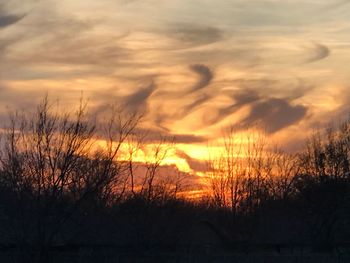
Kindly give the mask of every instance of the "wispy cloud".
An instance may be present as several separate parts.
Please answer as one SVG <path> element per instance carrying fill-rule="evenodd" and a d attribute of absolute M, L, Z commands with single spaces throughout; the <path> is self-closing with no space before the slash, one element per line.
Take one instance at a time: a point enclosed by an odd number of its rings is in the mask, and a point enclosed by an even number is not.
<path fill-rule="evenodd" d="M 130 112 L 145 112 L 148 108 L 148 100 L 156 88 L 155 84 L 152 82 L 149 86 L 140 89 L 128 96 L 123 100 L 123 108 Z"/>
<path fill-rule="evenodd" d="M 198 82 L 190 89 L 190 93 L 198 91 L 203 89 L 208 86 L 211 82 L 214 76 L 213 73 L 209 67 L 205 65 L 200 64 L 190 65 L 190 69 L 197 74 L 198 74 L 199 78 Z"/>
<path fill-rule="evenodd" d="M 283 99 L 271 98 L 266 100 L 260 101 L 252 105 L 248 116 L 243 119 L 236 127 L 243 128 L 245 129 L 250 127 L 257 126 L 261 127 L 268 133 L 274 133 L 282 129 L 298 122 L 303 119 L 307 112 L 307 107 L 300 105 L 292 105 L 287 101 Z"/>
<path fill-rule="evenodd" d="M 169 26 L 165 32 L 168 36 L 175 39 L 181 43 L 181 45 L 185 45 L 186 47 L 191 46 L 197 46 L 209 44 L 222 40 L 224 37 L 224 32 L 216 27 L 203 25 L 199 25 L 187 23 L 177 23 L 179 24 Z"/>
<path fill-rule="evenodd" d="M 11 25 L 16 23 L 20 21 L 25 15 L 26 14 L 10 14 L 9 12 L 5 11 L 4 7 L 3 7 L 0 2 L 0 29 Z"/>
<path fill-rule="evenodd" d="M 215 109 L 212 114 L 204 118 L 204 125 L 213 125 L 221 121 L 235 113 L 244 107 L 249 107 L 249 112 L 244 118 L 239 120 L 238 123 L 233 124 L 236 128 L 243 129 L 248 129 L 253 126 L 257 126 L 264 129 L 267 133 L 274 133 L 303 119 L 307 112 L 308 108 L 303 105 L 294 105 L 293 101 L 304 95 L 308 89 L 301 86 L 297 94 L 292 94 L 288 96 L 280 98 L 269 95 L 274 90 L 263 85 L 270 82 L 262 79 L 261 82 L 256 82 L 257 86 L 251 85 L 251 88 L 245 88 L 232 91 L 228 94 L 234 102 L 232 104 Z M 266 90 L 261 91 L 262 87 Z"/>
<path fill-rule="evenodd" d="M 318 43 L 314 43 L 312 49 L 309 49 L 309 51 L 307 55 L 309 57 L 306 59 L 306 63 L 310 63 L 324 59 L 329 56 L 331 52 L 329 48 L 325 45 Z"/>
<path fill-rule="evenodd" d="M 188 164 L 190 168 L 196 172 L 202 172 L 207 171 L 207 162 L 206 164 L 205 160 L 200 160 L 193 158 L 187 154 L 183 151 L 177 150 L 176 153 L 177 156 L 183 159 L 185 159 Z"/>
<path fill-rule="evenodd" d="M 78 97 L 81 89 L 91 99 L 94 112 L 103 116 L 108 105 L 117 102 L 129 112 L 138 111 L 146 112 L 147 125 L 166 135 L 178 135 L 179 140 L 185 143 L 203 142 L 213 130 L 218 130 L 229 122 L 241 129 L 250 125 L 259 125 L 274 134 L 306 119 L 312 123 L 324 116 L 331 118 L 332 114 L 320 116 L 313 110 L 320 107 L 333 112 L 334 107 L 327 107 L 328 99 L 318 95 L 317 90 L 332 90 L 344 86 L 347 92 L 348 74 L 347 64 L 350 53 L 347 48 L 350 41 L 348 27 L 349 21 L 347 0 L 282 1 L 262 0 L 203 1 L 198 0 L 160 1 L 125 1 L 93 0 L 75 1 L 63 0 L 58 4 L 53 1 L 19 0 L 9 0 L 0 7 L 0 77 L 6 88 L 0 89 L 0 105 L 30 108 L 31 100 L 51 89 L 53 97 L 59 95 L 68 100 Z M 343 115 L 348 102 L 338 101 L 340 110 L 334 111 Z M 201 116 L 205 116 L 203 123 L 193 120 L 201 120 Z M 153 84 L 146 85 L 153 79 Z"/>

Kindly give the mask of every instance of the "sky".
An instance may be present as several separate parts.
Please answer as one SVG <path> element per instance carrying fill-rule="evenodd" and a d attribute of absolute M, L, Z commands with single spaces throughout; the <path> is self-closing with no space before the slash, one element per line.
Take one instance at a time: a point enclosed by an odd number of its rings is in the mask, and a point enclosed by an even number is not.
<path fill-rule="evenodd" d="M 138 111 L 146 113 L 142 125 L 155 137 L 159 134 L 170 137 L 175 136 L 177 147 L 174 160 L 185 162 L 189 170 L 198 171 L 204 168 L 201 162 L 208 144 L 213 145 L 225 128 L 230 127 L 243 134 L 253 127 L 264 131 L 271 140 L 279 143 L 288 151 L 298 150 L 310 132 L 349 115 L 350 41 L 350 1 L 344 0 L 139 0 L 0 0 L 0 122 L 5 119 L 9 109 L 30 110 L 47 93 L 51 99 L 59 99 L 61 105 L 68 108 L 76 105 L 82 95 L 86 99 L 95 115 L 104 115 L 107 105 L 118 103 L 128 112 Z"/>

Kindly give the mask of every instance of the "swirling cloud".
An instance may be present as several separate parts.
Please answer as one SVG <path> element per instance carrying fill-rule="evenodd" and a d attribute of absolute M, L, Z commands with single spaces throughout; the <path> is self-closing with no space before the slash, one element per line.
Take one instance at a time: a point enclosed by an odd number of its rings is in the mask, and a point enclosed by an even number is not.
<path fill-rule="evenodd" d="M 329 48 L 325 45 L 318 43 L 314 43 L 312 49 L 309 49 L 307 54 L 308 58 L 306 59 L 305 63 L 310 63 L 324 59 L 329 56 L 331 52 Z"/>
<path fill-rule="evenodd" d="M 5 11 L 1 4 L 0 5 L 0 29 L 11 25 L 16 23 L 20 21 L 25 15 L 23 14 L 18 15 L 14 14 L 11 14 Z"/>
<path fill-rule="evenodd" d="M 203 89 L 209 85 L 210 85 L 211 82 L 214 76 L 213 73 L 209 67 L 205 65 L 201 64 L 195 64 L 190 66 L 190 69 L 197 74 L 198 74 L 199 78 L 198 82 L 190 89 L 190 93 L 198 91 Z"/>
<path fill-rule="evenodd" d="M 197 46 L 204 45 L 212 43 L 219 41 L 223 39 L 224 35 L 223 31 L 216 27 L 211 26 L 199 25 L 187 23 L 178 23 L 180 24 L 173 25 L 168 28 L 166 32 L 168 36 L 177 40 L 182 44 L 193 46 Z"/>
<path fill-rule="evenodd" d="M 141 113 L 146 111 L 148 107 L 148 100 L 154 91 L 155 91 L 156 87 L 154 83 L 151 83 L 150 85 L 144 88 L 142 88 L 133 93 L 125 98 L 123 104 L 125 109 L 130 112 L 141 112 Z"/>
<path fill-rule="evenodd" d="M 274 133 L 284 128 L 294 124 L 303 119 L 307 112 L 307 107 L 300 105 L 291 105 L 287 100 L 274 98 L 269 99 L 260 101 L 252 105 L 249 114 L 238 124 L 235 126 L 242 128 L 252 127 L 257 125 L 263 128 L 268 133 Z"/>

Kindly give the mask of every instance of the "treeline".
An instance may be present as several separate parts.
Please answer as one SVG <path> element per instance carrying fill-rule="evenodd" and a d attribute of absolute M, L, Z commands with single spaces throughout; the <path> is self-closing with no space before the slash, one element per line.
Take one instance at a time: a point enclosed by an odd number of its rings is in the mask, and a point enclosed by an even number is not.
<path fill-rule="evenodd" d="M 269 142 L 267 137 L 260 133 L 249 133 L 243 136 L 238 136 L 232 129 L 225 133 L 222 138 L 223 150 L 208 161 L 207 181 L 212 205 L 216 207 L 229 207 L 233 213 L 248 214 L 267 201 L 292 199 L 300 195 L 301 191 L 311 183 L 325 183 L 331 181 L 347 181 L 350 176 L 350 121 L 344 121 L 337 127 L 330 127 L 324 131 L 315 132 L 307 140 L 303 151 L 295 154 L 287 153 Z"/>
<path fill-rule="evenodd" d="M 208 180 L 210 203 L 212 209 L 222 208 L 232 216 L 235 240 L 261 243 L 296 244 L 310 245 L 325 249 L 350 243 L 350 121 L 344 121 L 336 127 L 331 126 L 324 131 L 314 132 L 306 142 L 304 150 L 295 154 L 287 153 L 268 143 L 267 138 L 260 135 L 248 135 L 245 140 L 238 139 L 232 129 L 223 136 L 224 146 L 220 155 L 209 161 Z"/>
<path fill-rule="evenodd" d="M 267 140 L 262 137 L 250 137 L 242 143 L 232 131 L 223 136 L 223 152 L 208 161 L 206 177 L 207 194 L 200 200 L 188 201 L 180 194 L 184 189 L 186 175 L 180 172 L 170 176 L 164 176 L 159 171 L 172 146 L 172 140 L 163 138 L 153 143 L 143 164 L 136 161 L 139 149 L 145 146 L 146 135 L 137 127 L 143 116 L 135 114 L 125 114 L 118 109 L 112 109 L 107 119 L 96 124 L 86 112 L 86 108 L 82 103 L 74 114 L 62 114 L 55 111 L 46 98 L 38 107 L 35 113 L 11 114 L 9 126 L 2 130 L 0 165 L 0 244 L 4 250 L 13 252 L 15 262 L 50 262 L 54 251 L 82 246 L 98 247 L 102 246 L 134 251 L 176 251 L 181 248 L 204 244 L 214 244 L 220 249 L 230 250 L 242 246 L 237 244 L 271 243 L 276 244 L 313 244 L 328 247 L 349 242 L 350 231 L 349 222 L 350 194 L 349 190 L 350 122 L 345 122 L 337 129 L 328 129 L 325 135 L 318 133 L 311 137 L 302 153 L 291 155 L 270 147 Z"/>

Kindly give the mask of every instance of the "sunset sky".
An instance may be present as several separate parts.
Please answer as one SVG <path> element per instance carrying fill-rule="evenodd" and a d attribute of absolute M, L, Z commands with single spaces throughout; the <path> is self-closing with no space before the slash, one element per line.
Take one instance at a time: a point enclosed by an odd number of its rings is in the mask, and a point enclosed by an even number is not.
<path fill-rule="evenodd" d="M 117 102 L 129 112 L 146 112 L 142 125 L 151 131 L 151 135 L 161 134 L 176 138 L 177 146 L 173 159 L 182 162 L 193 170 L 199 170 L 208 144 L 214 145 L 224 128 L 230 126 L 242 134 L 249 128 L 257 127 L 265 131 L 272 140 L 278 142 L 289 151 L 294 151 L 301 146 L 306 135 L 314 129 L 347 116 L 349 112 L 350 95 L 349 91 L 350 67 L 350 1 L 345 0 L 124 0 L 0 0 L 0 121 L 6 118 L 8 109 L 31 109 L 48 92 L 50 99 L 59 99 L 61 105 L 68 108 L 75 106 L 81 96 L 87 99 L 94 114 L 103 115 L 107 105 Z"/>

